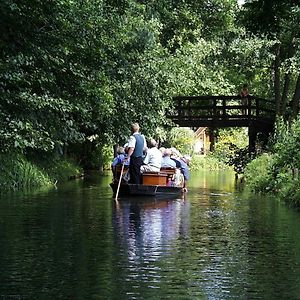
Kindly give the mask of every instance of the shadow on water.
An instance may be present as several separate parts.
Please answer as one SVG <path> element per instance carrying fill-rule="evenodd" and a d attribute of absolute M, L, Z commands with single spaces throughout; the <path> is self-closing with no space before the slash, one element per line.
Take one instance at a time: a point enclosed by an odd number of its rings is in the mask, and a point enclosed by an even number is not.
<path fill-rule="evenodd" d="M 10 195 L 0 199 L 0 298 L 7 299 L 296 299 L 300 293 L 300 214 L 286 208 L 275 199 L 254 195 L 246 196 L 236 189 L 233 172 L 197 172 L 192 174 L 188 193 L 174 199 L 162 199 L 134 197 L 115 201 L 109 184 L 112 177 L 97 174 L 61 185 L 52 190 Z"/>

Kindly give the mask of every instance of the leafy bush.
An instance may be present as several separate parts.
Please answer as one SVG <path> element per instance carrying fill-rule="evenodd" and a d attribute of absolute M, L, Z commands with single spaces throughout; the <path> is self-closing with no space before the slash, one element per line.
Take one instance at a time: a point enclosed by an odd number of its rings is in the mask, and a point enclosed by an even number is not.
<path fill-rule="evenodd" d="M 194 150 L 194 145 L 196 140 L 194 131 L 192 129 L 185 127 L 179 128 L 181 127 L 174 127 L 176 128 L 172 128 L 168 137 L 164 144 L 164 146 L 169 147 L 175 147 L 180 153 L 185 154 L 192 154 Z"/>
<path fill-rule="evenodd" d="M 274 137 L 275 143 L 273 148 L 275 153 L 278 155 L 277 164 L 279 168 L 283 168 L 283 167 L 287 166 L 291 168 L 300 168 L 300 154 L 299 150 L 300 146 L 300 117 L 291 123 L 284 122 L 283 120 L 279 120 L 276 125 L 276 129 Z"/>
<path fill-rule="evenodd" d="M 44 173 L 48 175 L 52 182 L 56 182 L 65 181 L 73 177 L 80 176 L 83 172 L 82 167 L 79 167 L 75 160 L 71 158 L 64 158 L 63 156 L 55 154 L 50 155 L 49 153 L 40 153 L 34 157 L 33 154 L 29 155 L 31 161 L 41 169 Z"/>
<path fill-rule="evenodd" d="M 247 145 L 248 138 L 246 129 L 244 128 L 232 128 L 228 129 L 222 129 L 219 131 L 218 140 L 215 146 L 215 150 L 213 154 L 216 157 L 220 160 L 226 163 L 229 163 L 231 157 L 235 156 L 235 152 L 239 149 L 244 149 Z"/>
<path fill-rule="evenodd" d="M 267 154 L 263 154 L 252 161 L 246 166 L 244 173 L 245 179 L 247 186 L 251 191 L 258 192 L 267 192 L 271 190 L 271 185 L 273 181 L 272 176 L 272 169 L 275 159 L 273 155 Z"/>
<path fill-rule="evenodd" d="M 280 199 L 284 199 L 285 202 L 290 206 L 299 207 L 300 205 L 300 183 L 298 179 L 289 177 L 288 180 L 285 181 L 285 185 L 283 185 L 281 189 L 278 194 L 279 194 Z"/>
<path fill-rule="evenodd" d="M 300 144 L 300 118 L 290 123 L 279 120 L 276 125 L 276 129 L 273 139 L 273 146 L 272 148 L 273 154 L 264 154 L 259 157 L 248 164 L 245 170 L 245 177 L 247 186 L 253 191 L 258 192 L 270 192 L 275 193 L 278 197 L 289 205 L 300 207 L 300 185 L 299 180 L 300 158 L 299 150 Z"/>
<path fill-rule="evenodd" d="M 233 148 L 235 148 L 235 150 L 232 154 L 231 152 L 227 162 L 231 167 L 232 165 L 236 174 L 243 174 L 245 169 L 245 168 L 250 161 L 254 159 L 254 153 L 249 153 L 249 147 L 247 147 L 240 149 L 233 145 Z"/>

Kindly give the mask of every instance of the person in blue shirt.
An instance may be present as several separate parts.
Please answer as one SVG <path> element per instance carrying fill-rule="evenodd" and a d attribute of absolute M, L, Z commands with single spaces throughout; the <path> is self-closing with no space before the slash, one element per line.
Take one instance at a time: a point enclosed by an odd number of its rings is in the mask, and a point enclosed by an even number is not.
<path fill-rule="evenodd" d="M 128 167 L 129 162 L 127 159 L 125 162 L 125 159 L 127 156 L 123 147 L 118 147 L 117 150 L 117 155 L 113 160 L 112 164 L 111 165 L 111 169 L 113 174 L 113 178 L 115 179 L 117 178 L 117 174 L 116 170 L 118 165 L 122 165 L 123 161 L 125 166 L 126 164 Z"/>
<path fill-rule="evenodd" d="M 176 168 L 176 162 L 170 158 L 170 157 L 172 153 L 171 149 L 167 149 L 169 148 L 165 149 L 162 155 L 163 155 L 162 160 L 161 167 L 164 168 Z"/>

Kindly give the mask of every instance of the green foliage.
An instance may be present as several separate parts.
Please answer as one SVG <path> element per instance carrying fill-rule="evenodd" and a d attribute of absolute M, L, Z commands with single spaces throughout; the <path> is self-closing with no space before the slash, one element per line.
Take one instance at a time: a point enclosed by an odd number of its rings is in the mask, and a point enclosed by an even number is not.
<path fill-rule="evenodd" d="M 300 119 L 298 119 L 289 124 L 279 119 L 276 126 L 276 131 L 274 137 L 273 154 L 265 154 L 257 158 L 247 165 L 245 173 L 246 182 L 250 189 L 256 192 L 271 192 L 276 194 L 289 205 L 300 206 L 299 187 L 299 180 L 300 158 L 298 149 L 300 145 Z"/>
<path fill-rule="evenodd" d="M 236 153 L 237 150 L 245 148 L 247 146 L 248 142 L 247 130 L 244 128 L 231 128 L 227 129 L 220 129 L 218 133 L 218 136 L 213 155 L 221 161 L 225 163 L 229 163 L 230 159 L 235 156 L 237 152 Z"/>
<path fill-rule="evenodd" d="M 48 161 L 47 165 L 45 162 L 38 165 L 43 165 L 43 169 L 48 175 L 52 182 L 62 182 L 66 181 L 71 178 L 80 176 L 84 173 L 83 172 L 82 168 L 78 167 L 78 166 L 75 162 L 70 159 L 55 159 L 51 161 Z"/>
<path fill-rule="evenodd" d="M 300 117 L 290 123 L 279 120 L 276 125 L 276 129 L 274 138 L 275 142 L 274 148 L 274 152 L 278 154 L 277 163 L 279 168 L 285 167 L 294 168 L 300 168 L 300 155 L 299 151 L 300 143 Z"/>
<path fill-rule="evenodd" d="M 220 170 L 225 170 L 229 168 L 226 164 L 215 157 L 216 156 L 210 155 L 205 155 L 207 156 L 199 155 L 194 155 L 191 162 L 190 163 L 190 168 L 192 171 L 205 170 L 209 170 L 213 171 Z"/>
<path fill-rule="evenodd" d="M 99 145 L 91 152 L 91 156 L 89 157 L 90 167 L 91 165 L 90 169 L 97 169 L 97 170 L 101 168 L 110 170 L 111 163 L 113 159 L 113 147 L 112 147 L 108 145 L 101 146 L 103 145 Z"/>
<path fill-rule="evenodd" d="M 1 164 L 0 165 L 0 185 L 1 191 L 16 190 L 20 190 L 32 188 L 47 187 L 52 186 L 52 183 L 48 175 L 43 172 L 40 168 L 28 161 L 21 155 L 15 155 L 1 154 L 0 157 Z"/>
<path fill-rule="evenodd" d="M 267 192 L 271 190 L 272 180 L 272 168 L 275 162 L 275 158 L 274 155 L 267 154 L 263 154 L 252 161 L 246 166 L 244 173 L 245 180 L 248 188 L 252 191 L 257 192 Z"/>
<path fill-rule="evenodd" d="M 236 174 L 243 174 L 246 166 L 247 166 L 249 162 L 250 162 L 254 159 L 255 155 L 254 153 L 249 153 L 249 147 L 247 147 L 239 149 L 239 148 L 235 146 L 234 148 L 235 148 L 234 152 L 229 156 L 228 163 L 231 167 L 232 165 Z"/>
<path fill-rule="evenodd" d="M 300 183 L 298 178 L 293 178 L 290 176 L 286 176 L 284 183 L 278 193 L 280 198 L 284 200 L 289 206 L 296 207 L 300 208 Z"/>
<path fill-rule="evenodd" d="M 189 128 L 183 127 L 174 127 L 176 128 L 172 128 L 169 134 L 165 143 L 166 147 L 173 147 L 177 149 L 181 154 L 187 154 L 192 155 L 196 139 L 195 138 L 195 134 L 193 130 Z"/>
<path fill-rule="evenodd" d="M 299 96 L 300 98 L 299 88 L 300 50 L 299 46 L 300 18 L 300 6 L 299 1 L 283 0 L 270 1 L 260 0 L 255 1 L 247 1 L 243 7 L 240 14 L 240 19 L 245 27 L 249 34 L 254 34 L 264 40 L 269 42 L 270 47 L 265 48 L 269 53 L 269 63 L 270 69 L 273 73 L 273 83 L 272 95 L 275 99 L 276 105 L 276 111 L 278 115 L 288 118 L 295 118 L 298 112 Z M 258 77 L 267 77 L 261 75 Z M 292 104 L 288 105 L 289 101 Z M 292 110 L 288 107 L 292 107 Z"/>

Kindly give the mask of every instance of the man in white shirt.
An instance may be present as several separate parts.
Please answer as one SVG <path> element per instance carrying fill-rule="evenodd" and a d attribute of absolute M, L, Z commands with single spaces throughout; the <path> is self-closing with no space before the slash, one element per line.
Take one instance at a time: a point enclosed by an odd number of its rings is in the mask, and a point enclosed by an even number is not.
<path fill-rule="evenodd" d="M 153 139 L 151 139 L 149 143 L 149 148 L 148 148 L 146 156 L 144 160 L 144 165 L 142 165 L 140 169 L 141 173 L 148 172 L 159 172 L 161 167 L 162 155 L 160 151 L 157 147 L 157 142 Z"/>

